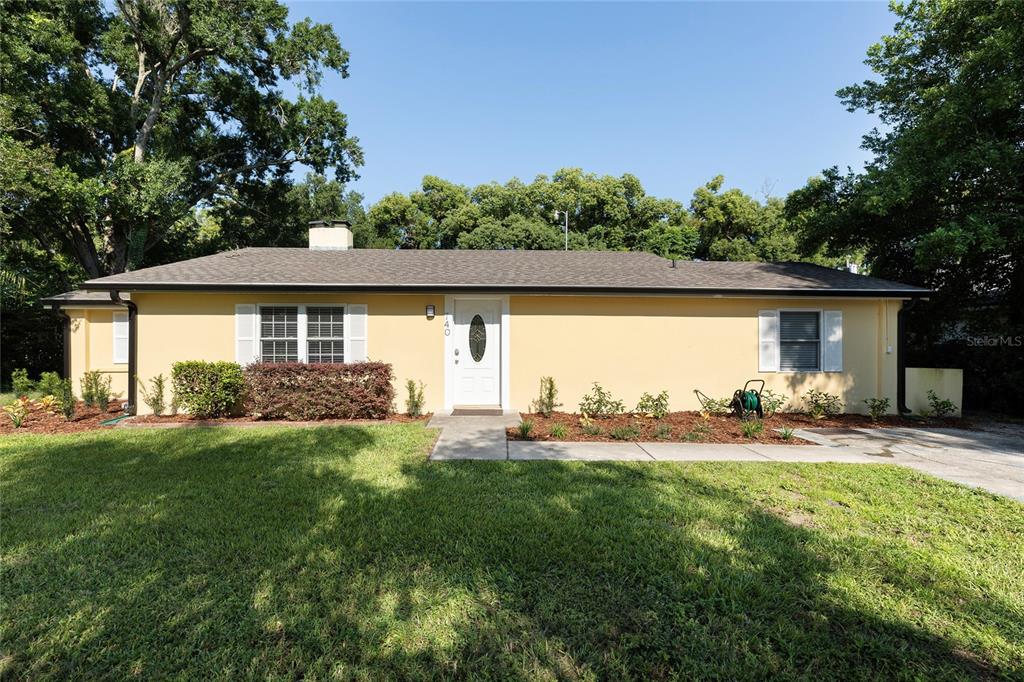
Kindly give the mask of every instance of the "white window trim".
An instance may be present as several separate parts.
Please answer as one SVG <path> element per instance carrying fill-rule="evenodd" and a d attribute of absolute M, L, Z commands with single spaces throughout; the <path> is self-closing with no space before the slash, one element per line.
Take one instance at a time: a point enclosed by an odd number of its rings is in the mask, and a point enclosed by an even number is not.
<path fill-rule="evenodd" d="M 824 337 L 824 310 L 820 308 L 781 308 L 776 310 L 778 322 L 776 343 L 779 350 L 779 368 L 776 373 L 791 374 L 812 374 L 825 373 L 824 366 L 824 352 L 825 348 Z M 816 369 L 794 370 L 783 370 L 781 367 L 781 357 L 782 341 L 781 337 L 782 325 L 782 321 L 781 314 L 785 312 L 815 312 L 818 314 L 819 330 L 819 336 L 818 343 L 819 347 L 818 358 L 818 366 Z"/>
<path fill-rule="evenodd" d="M 297 311 L 297 339 L 298 347 L 297 362 L 308 364 L 308 345 L 307 304 L 286 303 L 260 303 L 256 305 L 256 352 L 257 362 L 262 362 L 262 342 L 264 338 L 262 334 L 261 322 L 262 309 L 268 307 L 295 307 Z M 342 338 L 346 363 L 351 362 L 349 324 L 349 304 L 345 303 L 324 302 L 309 305 L 308 307 L 339 307 L 343 309 L 344 329 Z"/>

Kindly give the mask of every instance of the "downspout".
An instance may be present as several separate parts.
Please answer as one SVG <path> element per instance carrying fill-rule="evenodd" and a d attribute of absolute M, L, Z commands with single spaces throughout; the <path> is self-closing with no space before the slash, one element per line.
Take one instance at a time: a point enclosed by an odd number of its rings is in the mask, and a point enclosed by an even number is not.
<path fill-rule="evenodd" d="M 917 299 L 904 300 L 900 309 L 897 314 L 897 408 L 900 415 L 910 414 L 911 410 L 906 406 L 906 336 L 905 332 L 906 326 L 906 313 L 913 309 L 917 302 Z"/>
<path fill-rule="evenodd" d="M 53 312 L 61 318 L 62 324 L 63 356 L 63 370 L 62 377 L 66 379 L 71 377 L 71 361 L 70 346 L 71 324 L 71 318 L 60 306 L 55 304 L 52 307 Z"/>
<path fill-rule="evenodd" d="M 112 301 L 127 308 L 128 314 L 128 402 L 125 412 L 132 415 L 136 414 L 137 397 L 137 306 L 130 300 L 125 300 L 121 298 L 119 291 L 114 290 L 109 293 Z"/>

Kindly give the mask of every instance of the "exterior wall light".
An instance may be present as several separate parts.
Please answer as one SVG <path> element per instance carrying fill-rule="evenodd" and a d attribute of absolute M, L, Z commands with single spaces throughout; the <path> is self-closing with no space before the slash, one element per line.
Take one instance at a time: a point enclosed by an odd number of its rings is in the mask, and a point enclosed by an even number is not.
<path fill-rule="evenodd" d="M 435 318 L 435 305 L 429 303 L 426 307 L 426 316 L 428 320 Z"/>

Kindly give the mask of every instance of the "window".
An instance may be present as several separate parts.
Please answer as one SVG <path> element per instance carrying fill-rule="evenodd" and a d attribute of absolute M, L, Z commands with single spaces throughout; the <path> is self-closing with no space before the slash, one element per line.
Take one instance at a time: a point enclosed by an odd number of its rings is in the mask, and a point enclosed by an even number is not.
<path fill-rule="evenodd" d="M 129 348 L 129 316 L 127 311 L 115 311 L 112 316 L 113 342 L 113 347 L 112 362 L 115 364 L 124 364 L 128 363 Z"/>
<path fill-rule="evenodd" d="M 478 363 L 482 360 L 485 352 L 486 344 L 486 327 L 483 318 L 477 313 L 472 319 L 469 328 L 469 347 L 471 355 L 474 361 Z"/>
<path fill-rule="evenodd" d="M 338 307 L 310 307 L 306 308 L 307 326 L 307 363 L 344 363 L 344 307 Z"/>
<path fill-rule="evenodd" d="M 783 371 L 818 371 L 820 367 L 820 313 L 816 311 L 779 311 L 779 369 Z"/>
<path fill-rule="evenodd" d="M 298 352 L 298 307 L 266 306 L 260 308 L 260 358 L 262 362 L 295 362 L 299 361 Z"/>

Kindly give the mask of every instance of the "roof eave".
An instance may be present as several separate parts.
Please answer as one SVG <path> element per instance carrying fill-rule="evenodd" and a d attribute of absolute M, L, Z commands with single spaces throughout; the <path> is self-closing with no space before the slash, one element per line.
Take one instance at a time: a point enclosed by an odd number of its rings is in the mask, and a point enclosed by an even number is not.
<path fill-rule="evenodd" d="M 656 294 L 729 296 L 857 297 L 888 298 L 927 298 L 935 292 L 927 289 L 862 289 L 828 288 L 817 289 L 803 288 L 732 288 L 585 286 L 490 285 L 486 284 L 413 284 L 406 285 L 390 284 L 254 283 L 143 282 L 137 283 L 96 282 L 84 282 L 83 287 L 89 290 L 110 291 L 220 291 L 253 291 L 290 293 L 316 291 L 323 292 L 406 292 L 410 293 L 486 291 L 531 294 L 547 293 L 630 294 Z"/>

